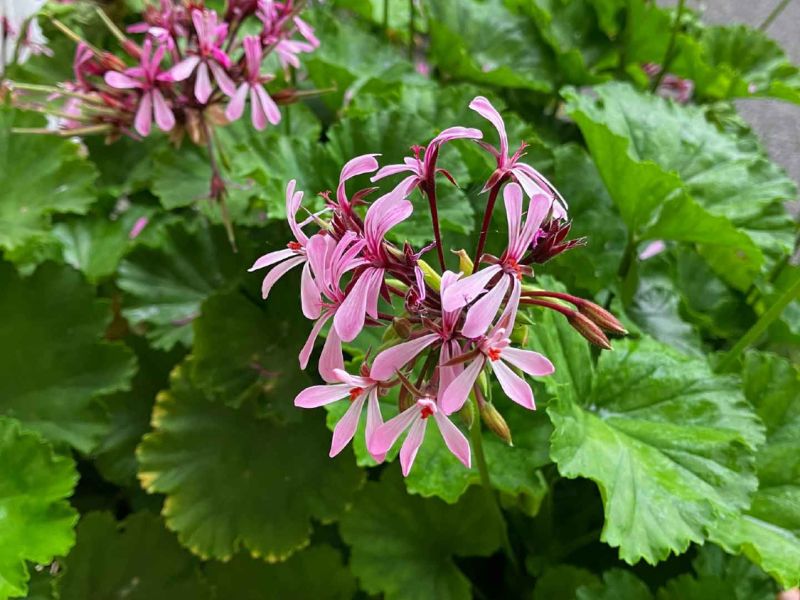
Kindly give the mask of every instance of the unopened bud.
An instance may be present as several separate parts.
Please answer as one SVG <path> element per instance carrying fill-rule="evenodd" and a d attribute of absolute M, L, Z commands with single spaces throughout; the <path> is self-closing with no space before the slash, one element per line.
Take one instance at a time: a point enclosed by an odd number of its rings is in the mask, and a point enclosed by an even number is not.
<path fill-rule="evenodd" d="M 468 400 L 460 410 L 459 414 L 463 422 L 467 429 L 471 429 L 473 425 L 475 417 L 473 406 L 472 402 Z"/>
<path fill-rule="evenodd" d="M 478 381 L 479 389 L 485 398 L 489 396 L 489 387 L 488 378 L 485 370 L 482 370 L 478 377 Z"/>
<path fill-rule="evenodd" d="M 299 97 L 296 89 L 291 88 L 287 88 L 274 93 L 275 94 L 270 95 L 277 105 L 285 105 L 294 103 L 298 101 Z"/>
<path fill-rule="evenodd" d="M 121 46 L 126 53 L 133 58 L 139 60 L 141 56 L 141 47 L 132 40 L 126 39 L 125 41 L 121 42 Z"/>
<path fill-rule="evenodd" d="M 598 325 L 584 315 L 576 311 L 572 311 L 567 317 L 570 325 L 586 339 L 593 344 L 604 349 L 610 350 L 611 346 L 608 339 Z"/>
<path fill-rule="evenodd" d="M 602 307 L 592 302 L 585 300 L 577 305 L 578 310 L 596 324 L 602 329 L 611 333 L 619 335 L 626 335 L 628 332 L 617 318 L 611 313 Z"/>
<path fill-rule="evenodd" d="M 391 325 L 387 326 L 384 330 L 381 340 L 383 343 L 381 347 L 390 346 L 394 345 L 401 339 L 393 323 Z"/>
<path fill-rule="evenodd" d="M 509 445 L 513 445 L 510 428 L 500 412 L 496 409 L 492 403 L 486 401 L 481 408 L 481 419 L 488 429 Z"/>
<path fill-rule="evenodd" d="M 457 251 L 451 251 L 459 257 L 459 270 L 465 275 L 463 276 L 468 276 L 472 274 L 474 269 L 474 265 L 471 259 L 467 253 L 464 249 L 461 249 Z"/>
<path fill-rule="evenodd" d="M 123 71 L 128 67 L 120 58 L 113 54 L 103 51 L 100 57 L 100 63 L 103 69 L 107 71 L 109 70 L 114 71 Z"/>
<path fill-rule="evenodd" d="M 400 338 L 405 340 L 408 339 L 411 333 L 412 326 L 410 321 L 405 318 L 394 318 L 392 325 L 394 330 Z"/>
<path fill-rule="evenodd" d="M 441 276 L 427 263 L 423 260 L 419 259 L 417 263 L 423 273 L 425 283 L 434 290 L 438 292 L 441 287 Z"/>
<path fill-rule="evenodd" d="M 523 347 L 527 345 L 528 338 L 528 334 L 529 330 L 527 325 L 523 323 L 516 323 L 512 331 L 511 340 L 515 345 Z"/>
<path fill-rule="evenodd" d="M 404 412 L 406 410 L 410 408 L 415 404 L 413 395 L 411 391 L 405 386 L 401 386 L 398 397 L 398 408 L 400 412 Z"/>

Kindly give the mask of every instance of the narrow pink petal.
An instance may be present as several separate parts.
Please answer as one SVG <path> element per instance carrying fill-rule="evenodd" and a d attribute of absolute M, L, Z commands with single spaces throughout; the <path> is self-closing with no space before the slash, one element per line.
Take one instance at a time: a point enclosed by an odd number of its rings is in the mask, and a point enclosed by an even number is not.
<path fill-rule="evenodd" d="M 155 119 L 158 126 L 162 131 L 169 131 L 175 126 L 175 118 L 171 108 L 170 108 L 160 90 L 156 88 L 152 91 L 154 106 Z"/>
<path fill-rule="evenodd" d="M 513 251 L 517 245 L 522 225 L 522 190 L 518 184 L 510 183 L 503 188 L 503 194 L 508 226 L 508 243 L 507 247 Z"/>
<path fill-rule="evenodd" d="M 566 209 L 568 205 L 566 201 L 560 193 L 551 182 L 538 171 L 529 165 L 524 163 L 516 163 L 512 172 L 517 176 L 521 171 L 529 178 L 533 180 L 540 188 L 544 190 L 547 196 L 555 195 L 560 202 L 560 207 L 557 202 L 554 206 L 554 214 L 561 211 L 566 216 Z"/>
<path fill-rule="evenodd" d="M 438 339 L 438 334 L 433 333 L 423 336 L 416 339 L 405 342 L 389 348 L 380 353 L 374 360 L 370 373 L 372 378 L 380 381 L 384 381 L 392 378 L 394 374 Z"/>
<path fill-rule="evenodd" d="M 463 465 L 467 468 L 471 468 L 471 455 L 469 443 L 467 439 L 463 434 L 445 415 L 440 412 L 435 412 L 434 417 L 445 443 L 452 454 L 456 456 Z"/>
<path fill-rule="evenodd" d="M 167 71 L 170 80 L 174 82 L 183 81 L 189 77 L 197 66 L 200 61 L 199 56 L 190 56 L 175 65 Z"/>
<path fill-rule="evenodd" d="M 491 366 L 494 373 L 503 390 L 510 399 L 524 407 L 535 411 L 535 404 L 533 394 L 531 389 L 527 382 L 515 373 L 501 360 L 491 361 Z"/>
<path fill-rule="evenodd" d="M 152 96 L 150 92 L 145 92 L 140 100 L 139 106 L 135 116 L 134 126 L 137 132 L 145 138 L 150 133 L 152 121 Z"/>
<path fill-rule="evenodd" d="M 269 122 L 273 125 L 277 125 L 281 120 L 281 114 L 277 105 L 270 95 L 268 94 L 263 86 L 260 85 L 255 87 L 256 92 L 260 101 L 263 110 Z"/>
<path fill-rule="evenodd" d="M 368 290 L 365 306 L 366 314 L 376 320 L 378 316 L 378 303 L 381 286 L 385 272 L 385 269 L 374 269 L 373 274 L 373 281 L 371 286 Z"/>
<path fill-rule="evenodd" d="M 142 86 L 141 82 L 123 73 L 112 71 L 105 72 L 104 78 L 105 82 L 110 86 L 117 89 L 128 89 L 141 88 Z"/>
<path fill-rule="evenodd" d="M 538 352 L 509 347 L 505 347 L 502 351 L 502 359 L 512 365 L 520 369 L 527 374 L 533 376 L 546 376 L 551 374 L 556 370 L 551 361 Z"/>
<path fill-rule="evenodd" d="M 144 216 L 138 218 L 129 232 L 129 239 L 134 239 L 140 235 L 141 233 L 149 223 L 149 218 Z"/>
<path fill-rule="evenodd" d="M 461 354 L 461 350 L 458 344 L 455 340 L 448 340 L 442 344 L 440 352 L 438 371 L 439 378 L 438 383 L 437 400 L 440 404 L 445 391 L 455 379 L 463 370 L 463 365 L 461 364 L 450 366 L 443 366 L 457 355 Z"/>
<path fill-rule="evenodd" d="M 553 198 L 549 195 L 537 194 L 530 198 L 525 224 L 523 228 L 519 239 L 517 248 L 514 249 L 515 256 L 521 258 L 531 245 L 545 218 L 553 205 Z"/>
<path fill-rule="evenodd" d="M 201 103 L 205 104 L 208 99 L 211 95 L 213 89 L 210 78 L 209 70 L 207 64 L 204 62 L 199 65 L 197 72 L 195 83 L 194 92 L 196 99 Z"/>
<path fill-rule="evenodd" d="M 485 358 L 482 356 L 473 361 L 459 376 L 454 379 L 444 392 L 442 396 L 441 407 L 446 416 L 461 409 L 466 401 L 473 386 L 477 378 L 485 363 Z"/>
<path fill-rule="evenodd" d="M 319 47 L 320 43 L 319 39 L 314 35 L 314 29 L 299 17 L 295 16 L 293 20 L 299 32 L 314 48 Z"/>
<path fill-rule="evenodd" d="M 250 272 L 261 269 L 296 255 L 295 251 L 288 248 L 270 252 L 258 258 L 252 266 L 247 270 Z"/>
<path fill-rule="evenodd" d="M 225 115 L 228 121 L 236 121 L 242 116 L 249 87 L 247 83 L 242 83 L 231 99 L 226 108 Z"/>
<path fill-rule="evenodd" d="M 291 269 L 301 264 L 305 261 L 305 257 L 299 256 L 295 258 L 287 260 L 275 266 L 265 277 L 262 283 L 262 295 L 263 299 L 267 299 L 271 289 L 278 279 Z"/>
<path fill-rule="evenodd" d="M 404 199 L 403 191 L 395 187 L 395 190 L 377 199 L 368 209 L 364 221 L 365 233 L 368 242 L 374 246 L 380 244 L 389 230 L 410 216 L 413 211 L 413 205 L 408 201 Z"/>
<path fill-rule="evenodd" d="M 405 164 L 394 164 L 392 165 L 388 165 L 381 168 L 370 179 L 370 181 L 374 182 L 389 176 L 404 172 L 414 171 L 414 169 Z"/>
<path fill-rule="evenodd" d="M 419 417 L 421 410 L 420 405 L 415 405 L 394 417 L 377 428 L 374 433 L 368 441 L 368 449 L 371 455 L 385 455 L 394 444 L 400 435 L 410 426 L 413 421 Z"/>
<path fill-rule="evenodd" d="M 263 107 L 259 99 L 257 91 L 258 86 L 254 86 L 250 88 L 250 99 L 251 121 L 255 129 L 259 131 L 265 129 L 267 122 L 267 117 Z"/>
<path fill-rule="evenodd" d="M 516 317 L 518 310 L 522 287 L 519 279 L 511 278 L 512 287 L 509 299 L 501 315 L 488 335 L 490 337 L 494 336 L 500 329 L 505 329 L 507 336 L 511 334 L 514 326 Z"/>
<path fill-rule="evenodd" d="M 250 35 L 243 38 L 243 43 L 248 73 L 252 77 L 258 75 L 263 54 L 260 40 L 258 36 Z"/>
<path fill-rule="evenodd" d="M 311 274 L 310 265 L 306 262 L 303 268 L 301 278 L 301 308 L 303 313 L 306 318 L 314 320 L 320 316 L 322 308 L 322 304 L 320 292 Z"/>
<path fill-rule="evenodd" d="M 504 160 L 508 154 L 508 141 L 504 121 L 498 112 L 486 98 L 481 96 L 476 96 L 469 105 L 470 108 L 492 123 L 498 132 L 500 143 L 500 154 Z"/>
<path fill-rule="evenodd" d="M 414 422 L 401 448 L 400 457 L 402 472 L 404 476 L 408 476 L 419 449 L 424 439 L 427 423 L 427 419 L 419 419 Z"/>
<path fill-rule="evenodd" d="M 363 329 L 366 313 L 367 300 L 373 295 L 375 286 L 380 286 L 383 269 L 367 268 L 361 275 L 337 310 L 334 319 L 334 325 L 342 340 L 348 342 L 353 340 Z"/>
<path fill-rule="evenodd" d="M 335 381 L 348 384 L 352 387 L 370 388 L 374 387 L 375 383 L 371 378 L 358 375 L 352 375 L 350 374 L 342 368 L 340 369 L 334 369 L 334 375 Z"/>
<path fill-rule="evenodd" d="M 344 364 L 341 341 L 334 327 L 331 327 L 322 349 L 318 367 L 318 371 L 323 380 L 327 382 L 339 381 L 336 371 L 344 370 Z"/>
<path fill-rule="evenodd" d="M 228 75 L 224 68 L 217 61 L 211 61 L 208 65 L 211 70 L 216 82 L 224 93 L 229 96 L 233 96 L 236 92 L 236 88 L 234 83 Z"/>
<path fill-rule="evenodd" d="M 505 275 L 497 282 L 493 288 L 478 300 L 468 309 L 463 327 L 461 333 L 468 338 L 477 338 L 485 334 L 490 325 L 496 316 L 500 306 L 502 303 L 509 285 L 509 276 Z"/>
<path fill-rule="evenodd" d="M 339 183 L 337 189 L 337 198 L 340 203 L 346 202 L 345 187 L 345 182 L 350 179 L 359 175 L 372 172 L 378 169 L 378 163 L 375 158 L 379 154 L 366 154 L 354 158 L 347 162 L 340 173 Z"/>
<path fill-rule="evenodd" d="M 333 385 L 323 385 L 313 386 L 305 389 L 299 393 L 294 402 L 295 406 L 303 408 L 315 408 L 346 398 L 349 394 L 351 387 L 346 384 L 335 384 Z"/>
<path fill-rule="evenodd" d="M 324 324 L 331 318 L 331 312 L 326 312 L 315 322 L 299 355 L 299 360 L 301 369 L 305 369 L 307 367 L 309 359 L 314 347 L 317 338 Z"/>
<path fill-rule="evenodd" d="M 484 136 L 481 131 L 477 129 L 458 126 L 454 126 L 444 130 L 430 142 L 429 147 L 431 147 L 435 144 L 441 144 L 456 139 L 480 139 Z"/>
<path fill-rule="evenodd" d="M 459 309 L 475 299 L 483 292 L 493 277 L 501 271 L 500 265 L 492 265 L 461 279 L 449 286 L 442 294 L 442 306 L 445 311 L 450 312 Z"/>
<path fill-rule="evenodd" d="M 383 423 L 378 397 L 377 387 L 372 387 L 369 392 L 369 397 L 367 409 L 367 418 L 365 436 L 368 443 L 377 430 Z M 380 463 L 385 459 L 385 453 L 381 454 L 371 454 L 374 460 Z"/>
<path fill-rule="evenodd" d="M 338 422 L 334 429 L 329 456 L 333 457 L 339 454 L 353 438 L 357 429 L 363 407 L 366 394 L 362 393 L 356 400 L 352 402 L 349 408 Z"/>
<path fill-rule="evenodd" d="M 656 240 L 651 242 L 639 253 L 638 258 L 641 260 L 646 260 L 661 253 L 666 249 L 666 243 L 662 240 Z"/>

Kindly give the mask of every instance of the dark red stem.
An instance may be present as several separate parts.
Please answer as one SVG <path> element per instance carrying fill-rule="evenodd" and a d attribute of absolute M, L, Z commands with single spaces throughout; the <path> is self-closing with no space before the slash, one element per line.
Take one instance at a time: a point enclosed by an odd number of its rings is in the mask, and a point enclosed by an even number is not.
<path fill-rule="evenodd" d="M 501 178 L 490 190 L 483 218 L 480 235 L 475 255 L 473 261 L 476 270 L 478 267 L 478 263 L 484 249 L 489 226 L 491 221 L 491 218 L 496 201 L 498 195 L 501 187 L 506 178 Z"/>
<path fill-rule="evenodd" d="M 538 297 L 547 297 L 556 298 L 570 303 L 577 306 L 582 302 L 582 299 L 578 298 L 569 294 L 542 290 L 538 291 L 525 291 L 522 295 L 529 298 Z"/>
<path fill-rule="evenodd" d="M 446 271 L 445 261 L 443 251 L 440 227 L 438 215 L 435 176 L 435 169 L 424 183 L 423 190 L 427 196 L 431 215 L 438 258 L 442 271 Z"/>
<path fill-rule="evenodd" d="M 554 310 L 568 317 L 572 315 L 575 311 L 559 304 L 542 300 L 539 300 L 531 298 L 522 298 L 519 303 L 523 304 L 543 307 Z"/>

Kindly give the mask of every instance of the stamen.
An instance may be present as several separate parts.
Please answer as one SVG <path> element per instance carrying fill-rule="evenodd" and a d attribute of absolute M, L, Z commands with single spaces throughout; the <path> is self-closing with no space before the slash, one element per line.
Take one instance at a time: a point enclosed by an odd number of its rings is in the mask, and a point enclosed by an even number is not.
<path fill-rule="evenodd" d="M 302 248 L 301 244 L 295 241 L 291 241 L 287 243 L 287 247 L 292 250 L 297 251 L 301 250 Z"/>
<path fill-rule="evenodd" d="M 364 389 L 359 387 L 354 387 L 349 390 L 349 400 L 351 403 L 353 402 L 363 393 Z"/>
<path fill-rule="evenodd" d="M 501 356 L 502 350 L 499 348 L 490 348 L 487 353 L 488 356 L 491 361 L 497 361 Z"/>
<path fill-rule="evenodd" d="M 426 419 L 434 414 L 432 407 L 428 406 L 424 406 L 421 410 L 421 417 L 422 419 Z"/>

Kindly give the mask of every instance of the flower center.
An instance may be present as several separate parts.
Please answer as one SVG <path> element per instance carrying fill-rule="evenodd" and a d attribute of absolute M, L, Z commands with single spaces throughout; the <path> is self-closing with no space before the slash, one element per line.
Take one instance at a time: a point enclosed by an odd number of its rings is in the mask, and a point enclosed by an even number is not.
<path fill-rule="evenodd" d="M 523 277 L 522 267 L 518 263 L 514 258 L 508 258 L 505 262 L 505 266 L 507 271 L 513 273 L 516 278 L 521 281 Z"/>
<path fill-rule="evenodd" d="M 354 387 L 349 390 L 349 400 L 351 403 L 355 401 L 362 393 L 364 391 L 363 388 L 358 387 Z"/>
<path fill-rule="evenodd" d="M 489 348 L 487 352 L 487 354 L 491 361 L 497 361 L 501 356 L 502 350 L 499 348 Z"/>
<path fill-rule="evenodd" d="M 287 243 L 287 247 L 292 250 L 297 251 L 301 250 L 302 248 L 301 244 L 295 241 L 291 241 Z"/>
<path fill-rule="evenodd" d="M 423 406 L 422 410 L 421 411 L 421 417 L 422 419 L 426 419 L 434 414 L 432 407 L 428 406 Z"/>

